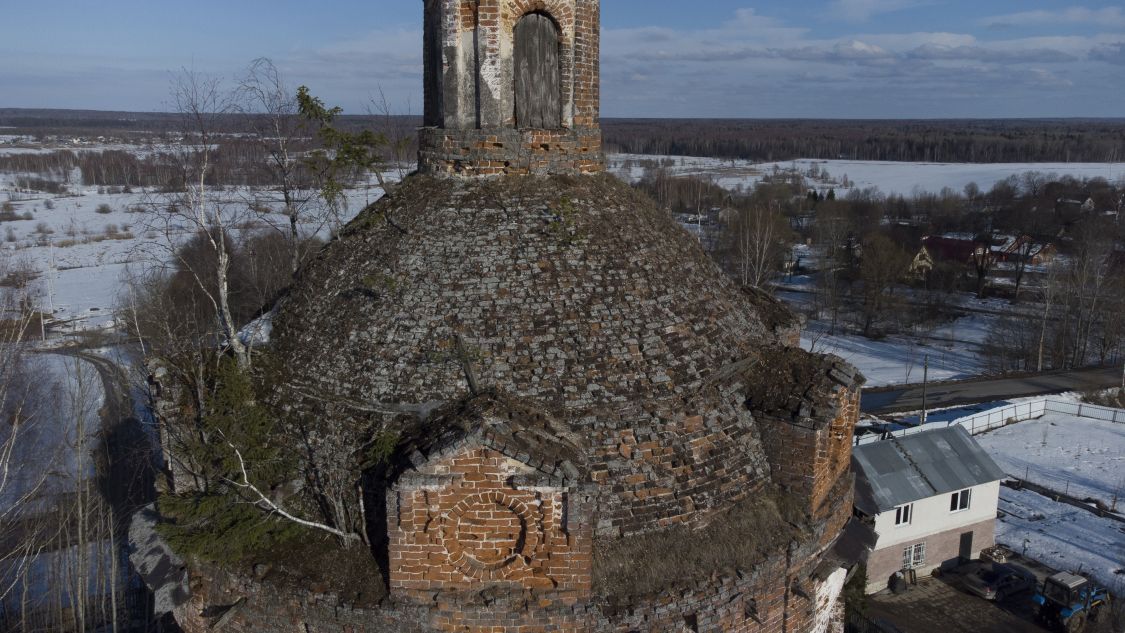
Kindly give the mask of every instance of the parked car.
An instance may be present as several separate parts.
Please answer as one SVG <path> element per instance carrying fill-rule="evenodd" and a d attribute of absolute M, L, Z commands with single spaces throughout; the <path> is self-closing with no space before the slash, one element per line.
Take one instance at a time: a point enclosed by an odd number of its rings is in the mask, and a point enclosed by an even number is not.
<path fill-rule="evenodd" d="M 966 574 L 962 578 L 962 586 L 968 592 L 979 596 L 987 600 L 1001 601 L 1010 596 L 1035 590 L 1038 584 L 1036 576 L 1028 570 L 1018 565 L 1007 563 L 993 563 L 984 565 L 974 571 Z"/>

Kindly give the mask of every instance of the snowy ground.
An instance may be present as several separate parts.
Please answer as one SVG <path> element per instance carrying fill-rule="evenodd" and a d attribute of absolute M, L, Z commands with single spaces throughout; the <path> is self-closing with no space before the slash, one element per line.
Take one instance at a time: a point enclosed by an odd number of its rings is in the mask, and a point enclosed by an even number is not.
<path fill-rule="evenodd" d="M 1032 172 L 1088 178 L 1101 177 L 1111 181 L 1125 179 L 1125 163 L 1011 163 L 989 164 L 923 163 L 833 160 L 800 160 L 769 163 L 754 163 L 749 161 L 698 157 L 616 154 L 609 157 L 611 171 L 623 179 L 634 181 L 642 178 L 645 164 L 664 164 L 669 171 L 678 175 L 692 175 L 710 178 L 718 185 L 730 190 L 750 190 L 767 175 L 775 171 L 797 171 L 806 175 L 815 167 L 817 172 L 826 174 L 810 180 L 819 189 L 835 188 L 838 195 L 845 195 L 850 188 L 841 186 L 845 178 L 857 189 L 878 188 L 882 193 L 908 196 L 923 192 L 940 193 L 945 187 L 960 193 L 968 183 L 974 182 L 985 192 L 995 184 L 1012 176 Z"/>
<path fill-rule="evenodd" d="M 811 322 L 802 334 L 802 347 L 810 351 L 835 354 L 857 367 L 867 379 L 866 387 L 877 387 L 890 385 L 922 382 L 925 360 L 929 359 L 929 381 L 940 381 L 962 379 L 979 375 L 983 368 L 979 347 L 983 342 L 992 319 L 986 315 L 970 314 L 922 335 L 895 335 L 876 341 L 857 335 L 826 335 L 827 324 L 819 321 Z"/>
<path fill-rule="evenodd" d="M 114 309 L 118 303 L 124 273 L 169 258 L 166 235 L 175 243 L 192 235 L 191 225 L 182 219 L 172 222 L 153 209 L 162 209 L 167 205 L 159 194 L 141 192 L 128 194 L 99 192 L 99 187 L 71 184 L 72 195 L 17 194 L 10 189 L 17 175 L 0 173 L 0 201 L 10 202 L 20 219 L 0 222 L 0 255 L 8 269 L 26 267 L 39 273 L 33 288 L 37 305 L 71 330 L 108 328 L 114 326 Z M 381 194 L 376 188 L 349 190 L 344 222 Z M 251 199 L 251 192 L 235 191 L 223 195 Z M 323 238 L 328 236 L 327 227 L 310 227 L 307 231 L 320 230 Z M 258 218 L 254 226 L 265 227 L 266 223 Z M 80 174 L 74 174 L 72 182 L 80 182 Z M 283 224 L 280 217 L 272 219 L 274 224 Z M 0 154 L 11 153 L 12 149 L 0 149 Z"/>
<path fill-rule="evenodd" d="M 1125 425 L 1049 412 L 1042 418 L 1019 423 L 977 436 L 978 442 L 989 452 L 1004 471 L 1010 475 L 1028 479 L 1035 483 L 1082 498 L 1093 498 L 1112 506 L 1116 494 L 1118 506 L 1125 513 Z"/>
<path fill-rule="evenodd" d="M 1125 163 L 1006 163 L 992 164 L 914 163 L 834 160 L 830 161 L 810 160 L 800 160 L 788 162 L 772 163 L 759 166 L 766 172 L 775 167 L 806 172 L 814 165 L 829 173 L 831 178 L 821 180 L 822 184 L 832 184 L 833 180 L 839 182 L 846 178 L 853 183 L 852 188 L 859 189 L 875 187 L 885 194 L 908 196 L 923 192 L 938 193 L 947 187 L 960 194 L 968 183 L 975 182 L 983 192 L 991 189 L 993 185 L 1012 176 L 1032 172 L 1050 175 L 1068 175 L 1080 178 L 1102 177 L 1110 182 L 1125 179 Z"/>
<path fill-rule="evenodd" d="M 1125 525 L 1072 506 L 1055 502 L 1034 492 L 1002 488 L 999 509 L 1003 514 L 996 524 L 996 541 L 1056 569 L 1087 572 L 1119 595 L 1125 595 L 1125 576 L 1121 575 L 1125 566 Z"/>
<path fill-rule="evenodd" d="M 75 196 L 24 196 L 10 190 L 16 174 L 0 174 L 0 201 L 9 196 L 17 215 L 30 214 L 30 218 L 0 223 L 0 257 L 7 257 L 9 265 L 25 264 L 41 274 L 36 283 L 37 303 L 73 330 L 113 327 L 123 272 L 152 259 L 157 236 L 145 215 L 134 210 L 153 202 L 153 195 L 98 193 L 98 188 L 73 185 Z M 773 170 L 794 169 L 821 174 L 818 186 L 831 186 L 845 175 L 859 187 L 874 185 L 883 190 L 908 193 L 916 186 L 931 191 L 947 186 L 957 189 L 974 180 L 984 189 L 1001 178 L 1031 170 L 1113 178 L 1125 176 L 1125 165 L 1047 165 L 1025 164 L 991 165 L 959 165 L 916 163 L 860 163 L 852 161 L 799 161 L 762 165 L 741 161 L 706 158 L 611 155 L 611 169 L 628 180 L 641 178 L 645 164 L 664 163 L 675 173 L 709 175 L 724 187 L 748 189 Z M 946 328 L 873 342 L 858 336 L 818 337 L 815 321 L 804 345 L 837 354 L 857 365 L 869 377 L 869 386 L 921 381 L 923 357 L 930 356 L 932 380 L 956 379 L 976 375 L 981 371 L 977 348 L 989 323 L 986 317 L 973 316 L 958 320 Z M 377 190 L 352 191 L 347 214 L 352 215 L 378 195 Z M 798 305 L 814 299 L 808 292 L 782 292 L 783 299 Z M 0 153 L 50 151 L 55 148 L 0 147 Z M 813 279 L 806 277 L 789 280 L 799 290 L 808 290 Z M 120 146 L 136 153 L 152 151 L 144 146 Z M 811 251 L 802 258 L 807 266 L 817 259 Z M 82 149 L 112 149 L 111 145 L 91 145 Z M 103 205 L 108 205 L 109 213 L 96 212 Z M 182 227 L 183 236 L 189 235 L 189 226 Z M 72 182 L 81 181 L 77 173 L 72 175 Z"/>

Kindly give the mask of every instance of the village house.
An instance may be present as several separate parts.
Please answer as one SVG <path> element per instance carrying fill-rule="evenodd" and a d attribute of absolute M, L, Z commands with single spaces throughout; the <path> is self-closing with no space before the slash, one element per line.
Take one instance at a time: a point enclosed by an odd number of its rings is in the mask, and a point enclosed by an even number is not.
<path fill-rule="evenodd" d="M 1017 264 L 1022 260 L 1029 265 L 1036 266 L 1050 262 L 1058 252 L 1054 244 L 1041 242 L 1028 235 L 1014 235 L 996 234 L 979 236 L 969 233 L 948 233 L 941 235 L 926 236 L 922 240 L 922 245 L 912 261 L 909 273 L 918 278 L 926 278 L 934 269 L 938 261 L 944 261 L 970 265 L 987 244 L 990 264 Z"/>
<path fill-rule="evenodd" d="M 1004 473 L 962 426 L 952 426 L 856 447 L 853 452 L 853 466 L 856 473 L 855 506 L 858 514 L 874 524 L 877 541 L 868 558 L 866 592 L 871 593 L 887 588 L 890 577 L 899 572 L 929 574 L 936 568 L 979 557 L 980 551 L 994 545 L 999 486 Z"/>

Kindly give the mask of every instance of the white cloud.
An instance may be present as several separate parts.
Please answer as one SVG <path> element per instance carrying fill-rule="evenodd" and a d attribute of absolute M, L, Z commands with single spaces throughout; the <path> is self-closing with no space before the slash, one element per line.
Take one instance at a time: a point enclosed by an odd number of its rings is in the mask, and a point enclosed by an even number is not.
<path fill-rule="evenodd" d="M 829 14 L 830 16 L 852 22 L 865 22 L 877 15 L 899 11 L 916 7 L 928 3 L 921 0 L 831 0 Z"/>
<path fill-rule="evenodd" d="M 1064 63 L 1077 61 L 1081 58 L 1066 52 L 1049 48 L 1026 48 L 1007 50 L 1002 48 L 978 46 L 950 46 L 931 44 L 926 44 L 906 52 L 906 57 L 928 60 L 963 60 L 999 63 Z"/>
<path fill-rule="evenodd" d="M 837 43 L 831 46 L 809 46 L 801 48 L 775 49 L 770 52 L 776 56 L 790 60 L 811 61 L 833 63 L 874 63 L 891 61 L 895 56 L 882 47 L 858 40 L 850 40 Z"/>
<path fill-rule="evenodd" d="M 1125 66 L 1125 41 L 1116 43 L 1100 45 L 1094 48 L 1090 53 L 1090 58 L 1094 60 Z"/>
<path fill-rule="evenodd" d="M 1108 7 L 1100 9 L 1092 9 L 1084 7 L 1072 7 L 1057 11 L 1045 10 L 1037 10 L 994 16 L 981 20 L 981 24 L 991 28 L 1000 28 L 1042 26 L 1056 26 L 1061 24 L 1080 25 L 1094 25 L 1104 28 L 1125 27 L 1125 12 L 1119 7 Z"/>

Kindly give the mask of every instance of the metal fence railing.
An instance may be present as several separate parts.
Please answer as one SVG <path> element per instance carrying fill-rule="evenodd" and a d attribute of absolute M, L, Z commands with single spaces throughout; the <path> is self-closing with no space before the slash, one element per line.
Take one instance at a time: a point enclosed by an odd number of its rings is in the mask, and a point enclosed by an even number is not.
<path fill-rule="evenodd" d="M 1026 402 L 1009 405 L 943 423 L 933 423 L 880 434 L 871 434 L 855 438 L 857 445 L 872 443 L 895 437 L 903 437 L 943 426 L 962 425 L 973 435 L 1005 426 L 1009 424 L 1038 418 L 1048 413 L 1056 413 L 1116 423 L 1125 424 L 1125 410 L 1082 403 L 1062 401 L 1049 398 L 1044 398 Z"/>

